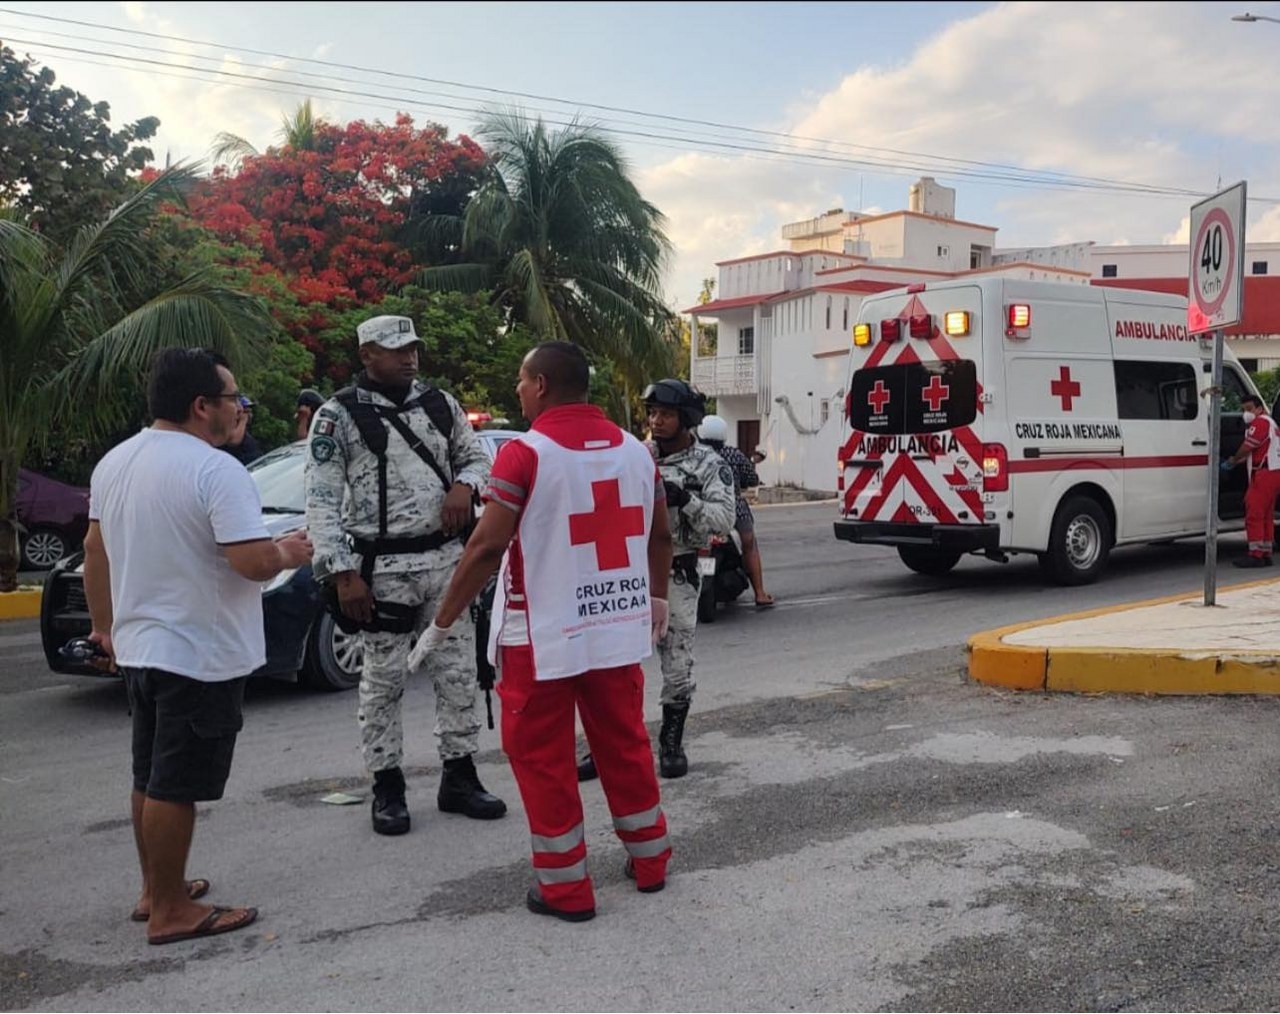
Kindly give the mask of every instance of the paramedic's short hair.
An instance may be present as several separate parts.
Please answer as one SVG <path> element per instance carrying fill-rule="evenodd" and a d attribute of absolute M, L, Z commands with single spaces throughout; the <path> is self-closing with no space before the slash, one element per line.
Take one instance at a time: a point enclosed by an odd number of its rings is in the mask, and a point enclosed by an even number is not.
<path fill-rule="evenodd" d="M 148 408 L 152 418 L 179 424 L 187 422 L 190 417 L 194 401 L 200 397 L 210 398 L 222 394 L 223 382 L 217 367 L 229 368 L 228 362 L 221 354 L 200 348 L 171 348 L 159 351 L 153 359 L 148 382 Z"/>
<path fill-rule="evenodd" d="M 526 360 L 525 368 L 531 377 L 541 376 L 545 378 L 548 391 L 553 397 L 566 400 L 585 400 L 588 396 L 590 381 L 590 367 L 583 350 L 575 343 L 564 341 L 548 341 L 535 346 Z"/>
<path fill-rule="evenodd" d="M 1263 400 L 1258 396 L 1251 394 L 1247 394 L 1242 397 L 1241 402 L 1242 406 L 1252 404 L 1257 406 L 1260 408 L 1265 408 Z"/>

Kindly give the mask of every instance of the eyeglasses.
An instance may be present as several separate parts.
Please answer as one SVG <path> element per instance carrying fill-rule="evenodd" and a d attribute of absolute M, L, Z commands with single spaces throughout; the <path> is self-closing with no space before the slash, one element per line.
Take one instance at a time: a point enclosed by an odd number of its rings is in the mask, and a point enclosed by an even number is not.
<path fill-rule="evenodd" d="M 214 394 L 216 395 L 205 395 L 206 399 L 211 400 L 230 398 L 241 399 L 244 397 L 238 390 L 237 392 Z"/>

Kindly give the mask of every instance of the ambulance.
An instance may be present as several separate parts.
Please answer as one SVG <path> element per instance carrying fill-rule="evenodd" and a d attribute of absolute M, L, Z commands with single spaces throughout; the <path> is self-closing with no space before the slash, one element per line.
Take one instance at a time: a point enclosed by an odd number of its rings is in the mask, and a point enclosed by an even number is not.
<path fill-rule="evenodd" d="M 1035 554 L 1045 575 L 1062 585 L 1086 584 L 1101 576 L 1113 547 L 1204 536 L 1208 504 L 1209 402 L 1213 346 L 1187 331 L 1187 303 L 1182 297 L 1132 290 L 990 277 L 915 285 L 866 298 L 855 325 L 838 468 L 840 507 L 834 535 L 849 542 L 895 546 L 905 566 L 924 575 L 944 575 L 967 553 L 1003 562 L 1017 554 Z M 1221 457 L 1234 453 L 1243 438 L 1240 398 L 1257 390 L 1228 349 L 1224 352 Z M 1242 528 L 1245 469 L 1238 468 L 1221 477 L 1221 531 Z"/>

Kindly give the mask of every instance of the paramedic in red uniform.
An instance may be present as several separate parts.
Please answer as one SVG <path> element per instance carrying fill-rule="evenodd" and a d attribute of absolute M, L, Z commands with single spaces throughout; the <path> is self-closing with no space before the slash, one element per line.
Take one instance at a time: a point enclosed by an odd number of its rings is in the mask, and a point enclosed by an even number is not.
<path fill-rule="evenodd" d="M 529 820 L 536 883 L 525 898 L 531 912 L 583 922 L 595 915 L 575 757 L 575 707 L 592 751 L 616 830 L 628 855 L 624 871 L 645 894 L 662 890 L 671 850 L 643 710 L 643 660 L 665 631 L 672 544 L 663 486 L 650 451 L 588 403 L 589 365 L 579 346 L 566 342 L 545 342 L 531 351 L 522 364 L 516 392 L 532 430 L 500 448 L 484 496 L 486 506 L 431 625 L 422 635 L 410 665 L 442 641 L 501 561 L 490 639 L 499 654 L 503 747 L 510 760 Z"/>
<path fill-rule="evenodd" d="M 1244 441 L 1234 455 L 1223 462 L 1222 469 L 1227 470 L 1247 459 L 1249 463 L 1249 480 L 1245 501 L 1248 555 L 1234 562 L 1237 567 L 1254 568 L 1271 566 L 1274 535 L 1274 512 L 1280 489 L 1280 439 L 1275 422 L 1267 413 L 1261 398 L 1247 394 L 1242 400 L 1243 418 L 1246 424 Z"/>

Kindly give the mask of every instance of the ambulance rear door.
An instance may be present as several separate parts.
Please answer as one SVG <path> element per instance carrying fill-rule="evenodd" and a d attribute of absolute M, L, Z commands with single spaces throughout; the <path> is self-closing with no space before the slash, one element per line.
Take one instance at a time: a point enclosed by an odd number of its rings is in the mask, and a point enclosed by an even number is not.
<path fill-rule="evenodd" d="M 996 545 L 996 531 L 979 540 L 959 529 L 984 524 L 982 443 L 979 431 L 983 399 L 982 292 L 975 284 L 944 283 L 875 296 L 864 301 L 855 330 L 846 407 L 846 438 L 840 452 L 843 491 L 841 514 L 846 523 L 840 538 L 897 545 L 929 544 L 965 550 Z"/>

